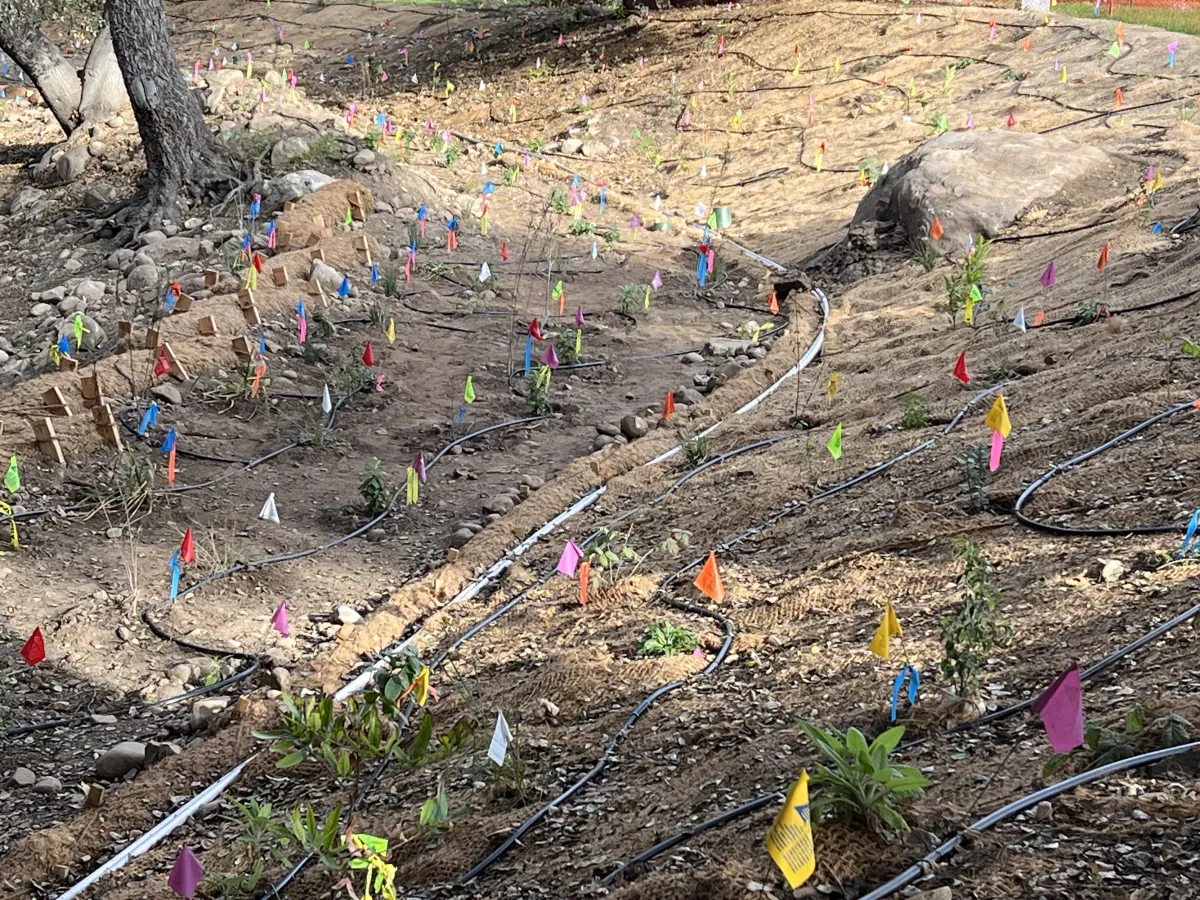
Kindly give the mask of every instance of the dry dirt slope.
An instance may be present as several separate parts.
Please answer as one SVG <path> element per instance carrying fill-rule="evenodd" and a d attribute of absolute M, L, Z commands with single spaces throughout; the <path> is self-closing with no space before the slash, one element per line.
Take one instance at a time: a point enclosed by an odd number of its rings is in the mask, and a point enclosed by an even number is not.
<path fill-rule="evenodd" d="M 967 515 L 955 457 L 988 437 L 977 406 L 951 434 L 872 479 L 783 519 L 722 555 L 733 649 L 707 678 L 693 665 L 634 658 L 642 628 L 663 616 L 696 629 L 711 663 L 723 630 L 705 618 L 666 610 L 651 590 L 675 565 L 656 554 L 638 579 L 578 610 L 571 585 L 553 580 L 456 653 L 440 676 L 439 723 L 470 715 L 483 721 L 479 744 L 431 769 L 383 783 L 362 806 L 360 828 L 393 835 L 406 894 L 428 897 L 479 859 L 519 822 L 589 768 L 647 690 L 680 677 L 689 683 L 653 706 L 622 743 L 605 777 L 564 804 L 470 889 L 480 896 L 595 893 L 598 877 L 663 835 L 790 781 L 813 753 L 793 723 L 798 716 L 875 731 L 883 725 L 892 670 L 865 651 L 885 599 L 895 603 L 906 628 L 906 654 L 926 675 L 924 694 L 908 725 L 922 734 L 939 729 L 938 619 L 956 601 L 954 541 L 972 537 L 992 560 L 1014 640 L 988 663 L 985 696 L 997 706 L 1039 690 L 1071 661 L 1091 662 L 1193 604 L 1189 566 L 1157 567 L 1177 536 L 1055 538 L 1020 527 L 1007 512 L 1021 488 L 1050 467 L 1195 394 L 1195 363 L 1178 349 L 1192 324 L 1193 297 L 1151 306 L 1192 289 L 1195 246 L 1152 234 L 1153 221 L 1176 222 L 1194 207 L 1194 131 L 1178 98 L 1196 93 L 1187 41 L 1171 74 L 1154 59 L 1161 35 L 1129 28 L 1121 61 L 1105 55 L 1112 36 L 1090 22 L 1046 28 L 1015 14 L 998 14 L 997 39 L 988 40 L 990 12 L 916 11 L 858 5 L 797 6 L 694 12 L 572 30 L 564 51 L 550 37 L 528 51 L 563 69 L 553 78 L 528 78 L 529 60 L 465 60 L 456 81 L 470 85 L 480 73 L 501 101 L 529 84 L 540 89 L 532 122 L 509 126 L 478 103 L 396 95 L 387 101 L 399 119 L 441 123 L 505 145 L 558 136 L 587 119 L 597 137 L 619 137 L 615 158 L 554 160 L 612 185 L 612 195 L 650 219 L 656 192 L 670 212 L 721 199 L 735 206 L 734 237 L 782 262 L 796 261 L 836 238 L 863 192 L 856 170 L 864 155 L 891 161 L 933 132 L 918 122 L 938 110 L 957 128 L 971 115 L 977 128 L 1040 130 L 1064 126 L 1077 140 L 1130 155 L 1130 175 L 1106 192 L 1055 198 L 994 246 L 988 280 L 1004 313 L 966 330 L 934 309 L 946 263 L 928 274 L 899 255 L 868 264 L 875 274 L 835 288 L 823 360 L 753 413 L 716 433 L 721 452 L 772 435 L 795 437 L 705 472 L 656 505 L 649 504 L 684 471 L 641 467 L 611 482 L 602 504 L 569 527 L 577 539 L 616 515 L 631 514 L 638 546 L 648 550 L 679 527 L 702 549 L 718 546 L 794 499 L 806 498 L 934 436 L 979 388 L 1003 383 L 1015 426 L 999 472 L 988 478 L 989 511 Z M 930 880 L 975 897 L 1025 896 L 1188 896 L 1186 860 L 1194 851 L 1195 771 L 1170 769 L 1103 784 L 1053 805 L 1050 814 L 978 843 Z M 1028 509 L 1036 517 L 1112 529 L 1185 522 L 1198 500 L 1185 474 L 1196 453 L 1192 414 L 1182 413 L 1050 485 Z M 910 813 L 914 827 L 941 836 L 1031 788 L 1048 751 L 1035 719 L 929 743 L 913 753 L 935 784 Z M 741 896 L 754 887 L 785 895 L 760 843 L 776 807 L 679 846 L 623 896 Z M 1088 684 L 1086 715 L 1112 723 L 1141 700 L 1195 719 L 1189 628 Z M 817 831 L 818 885 L 855 897 L 924 853 L 920 840 L 888 844 L 834 825 Z M 518 726 L 531 796 L 522 804 L 477 785 L 490 718 L 498 707 Z M 453 808 L 471 810 L 443 838 L 413 837 L 417 809 L 441 777 Z M 116 879 L 105 896 L 158 896 L 175 842 Z M 515 590 L 514 585 L 432 622 L 421 643 L 442 646 Z M 265 767 L 237 790 L 287 799 L 338 794 L 320 778 L 267 783 Z M 931 425 L 900 430 L 900 395 L 916 388 L 927 398 Z M 1136 203 L 1142 165 L 1162 167 L 1166 184 L 1149 209 Z M 1007 324 L 1021 304 L 1060 324 L 1021 333 Z M 1072 317 L 1095 299 L 1117 309 L 1152 307 L 1088 324 Z M 812 306 L 797 294 L 789 298 L 801 345 L 814 333 Z M 329 877 L 315 870 L 290 889 L 295 896 L 325 896 Z M 536 574 L 553 567 L 559 548 L 546 543 L 523 563 Z M 965 388 L 949 376 L 956 355 L 966 348 L 975 381 Z M 822 449 L 835 423 L 843 422 L 845 455 L 834 463 Z M 549 501 L 524 509 L 512 532 L 558 510 Z M 222 843 L 215 820 L 193 824 L 190 841 Z M 1098 557 L 1120 559 L 1124 572 L 1105 581 L 1096 578 Z M 1037 278 L 1051 259 L 1060 273 L 1053 293 L 1042 292 Z M 969 57 L 945 96 L 940 65 Z M 667 127 L 689 104 L 696 86 L 691 131 Z M 920 113 L 904 99 L 909 79 L 930 102 Z M 465 566 L 490 563 L 490 540 L 465 557 Z M 668 162 L 654 170 L 633 128 Z M 572 46 L 592 48 L 588 66 L 575 66 Z M 1102 243 L 1112 247 L 1106 272 L 1094 268 Z M 1116 86 L 1122 86 L 1126 111 L 1110 116 Z M 583 94 L 597 99 L 590 114 L 571 109 Z M 801 75 L 791 76 L 795 45 L 803 47 Z M 812 155 L 821 140 L 827 149 L 818 174 Z M 673 68 L 680 96 L 664 95 Z M 823 399 L 834 371 L 841 389 Z M 220 850 L 202 858 L 220 870 Z"/>

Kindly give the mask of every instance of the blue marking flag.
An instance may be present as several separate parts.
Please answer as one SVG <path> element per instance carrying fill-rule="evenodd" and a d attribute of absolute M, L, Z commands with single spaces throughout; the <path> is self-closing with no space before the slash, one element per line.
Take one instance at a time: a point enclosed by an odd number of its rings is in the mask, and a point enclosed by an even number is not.
<path fill-rule="evenodd" d="M 148 428 L 152 427 L 157 423 L 158 411 L 158 407 L 156 402 L 152 402 L 140 422 L 137 432 L 139 437 L 144 436 Z"/>
<path fill-rule="evenodd" d="M 486 196 L 489 195 L 494 194 L 496 189 L 494 185 L 491 181 L 486 181 L 482 189 L 482 193 Z"/>
<path fill-rule="evenodd" d="M 170 427 L 164 439 L 161 447 L 161 451 L 164 455 L 169 454 L 175 449 L 176 441 L 176 433 L 174 428 Z"/>
<path fill-rule="evenodd" d="M 177 598 L 179 589 L 181 572 L 179 557 L 179 552 L 177 549 L 171 558 L 170 563 L 172 572 L 170 594 L 170 600 L 174 601 Z"/>
<path fill-rule="evenodd" d="M 58 351 L 63 354 L 69 356 L 70 354 L 70 346 L 67 334 L 62 332 L 57 347 Z"/>
<path fill-rule="evenodd" d="M 350 284 L 347 276 L 344 276 L 341 284 L 338 290 L 338 296 L 341 298 L 345 298 L 349 296 L 350 290 Z"/>
<path fill-rule="evenodd" d="M 503 147 L 502 142 L 498 140 L 495 145 L 494 150 L 496 156 L 500 156 L 503 152 Z"/>
<path fill-rule="evenodd" d="M 260 330 L 259 349 L 259 355 L 265 355 L 267 349 L 267 345 L 265 333 L 265 330 Z"/>
<path fill-rule="evenodd" d="M 1193 514 L 1187 527 L 1183 541 L 1180 548 L 1180 555 L 1184 556 L 1193 551 L 1200 548 L 1194 542 L 1196 538 L 1198 528 L 1200 528 L 1200 509 L 1197 509 Z"/>
<path fill-rule="evenodd" d="M 891 721 L 896 722 L 899 696 L 907 680 L 908 688 L 908 701 L 910 705 L 916 705 L 920 683 L 920 675 L 918 670 L 910 664 L 905 664 L 893 683 L 891 703 Z"/>
<path fill-rule="evenodd" d="M 466 410 L 466 406 L 460 408 L 456 415 L 454 420 L 455 424 L 459 424 L 463 420 Z"/>
<path fill-rule="evenodd" d="M 532 353 L 534 344 L 534 339 L 531 333 L 527 338 L 524 360 L 524 369 L 527 377 L 531 371 Z"/>
<path fill-rule="evenodd" d="M 377 264 L 373 262 L 371 265 L 371 284 L 373 285 L 377 283 L 379 279 L 379 273 Z"/>
<path fill-rule="evenodd" d="M 599 199 L 600 213 L 603 214 L 605 210 L 606 204 L 606 188 L 602 186 L 600 189 Z"/>

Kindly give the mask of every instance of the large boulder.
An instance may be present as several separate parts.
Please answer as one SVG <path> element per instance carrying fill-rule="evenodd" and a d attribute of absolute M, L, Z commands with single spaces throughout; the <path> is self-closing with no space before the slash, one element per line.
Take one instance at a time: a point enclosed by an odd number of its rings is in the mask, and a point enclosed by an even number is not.
<path fill-rule="evenodd" d="M 851 234 L 876 226 L 874 231 L 892 230 L 909 242 L 930 240 L 930 228 L 936 215 L 943 229 L 942 239 L 932 242 L 939 249 L 962 248 L 971 234 L 991 238 L 1015 222 L 1032 204 L 1046 202 L 1084 180 L 1094 182 L 1111 192 L 1115 170 L 1131 165 L 1100 149 L 1076 143 L 1061 135 L 979 130 L 947 133 L 932 139 L 896 163 L 869 191 L 860 203 L 850 227 Z"/>
<path fill-rule="evenodd" d="M 266 205 L 272 208 L 281 206 L 284 202 L 297 200 L 333 182 L 333 178 L 316 170 L 306 169 L 289 173 L 278 178 L 271 179 L 266 190 Z"/>

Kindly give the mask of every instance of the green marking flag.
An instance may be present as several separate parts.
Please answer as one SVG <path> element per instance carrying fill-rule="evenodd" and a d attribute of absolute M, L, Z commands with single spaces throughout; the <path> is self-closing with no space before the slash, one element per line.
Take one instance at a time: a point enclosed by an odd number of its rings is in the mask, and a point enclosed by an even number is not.
<path fill-rule="evenodd" d="M 12 455 L 10 460 L 6 475 L 4 479 L 4 485 L 10 493 L 15 493 L 21 489 L 21 483 L 19 473 L 17 455 Z"/>
<path fill-rule="evenodd" d="M 77 313 L 73 323 L 73 333 L 76 341 L 77 351 L 81 348 L 82 335 L 88 331 L 84 326 L 82 314 Z"/>
<path fill-rule="evenodd" d="M 467 376 L 465 389 L 464 392 L 464 401 L 469 404 L 473 402 L 476 398 L 476 396 L 472 381 L 472 376 Z"/>
<path fill-rule="evenodd" d="M 351 207 L 350 209 L 349 205 L 346 210 L 344 223 L 346 227 L 352 227 L 353 220 Z"/>
<path fill-rule="evenodd" d="M 842 449 L 843 427 L 840 421 L 834 431 L 828 443 L 827 447 L 833 459 L 838 460 L 842 455 L 843 447 Z"/>
<path fill-rule="evenodd" d="M 1121 55 L 1121 49 L 1118 43 L 1114 42 L 1111 46 L 1109 51 L 1110 55 L 1115 58 L 1119 59 Z"/>

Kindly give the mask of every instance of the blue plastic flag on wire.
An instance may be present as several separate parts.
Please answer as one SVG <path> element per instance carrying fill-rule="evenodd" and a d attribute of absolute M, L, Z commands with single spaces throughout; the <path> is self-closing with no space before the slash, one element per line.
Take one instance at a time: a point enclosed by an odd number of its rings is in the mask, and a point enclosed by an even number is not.
<path fill-rule="evenodd" d="M 494 150 L 496 156 L 500 156 L 503 152 L 503 147 L 502 142 L 498 140 L 495 145 Z"/>
<path fill-rule="evenodd" d="M 349 296 L 350 292 L 350 285 L 348 276 L 344 276 L 341 284 L 338 290 L 338 296 L 341 298 L 345 298 Z"/>
<path fill-rule="evenodd" d="M 168 313 L 173 310 L 177 298 L 174 290 L 170 285 L 167 289 L 165 297 L 165 308 Z"/>
<path fill-rule="evenodd" d="M 62 332 L 57 347 L 58 351 L 63 354 L 69 356 L 70 354 L 70 346 L 67 334 Z"/>
<path fill-rule="evenodd" d="M 1160 234 L 1162 231 L 1162 225 L 1161 221 L 1154 223 L 1152 227 L 1152 234 Z"/>
<path fill-rule="evenodd" d="M 486 196 L 494 194 L 496 189 L 494 185 L 491 181 L 486 181 L 482 189 L 482 193 Z"/>
<path fill-rule="evenodd" d="M 456 415 L 454 420 L 455 424 L 459 424 L 463 420 L 466 410 L 465 406 L 459 409 Z"/>
<path fill-rule="evenodd" d="M 249 251 L 251 247 L 251 237 L 249 231 L 243 235 L 242 244 L 242 250 Z"/>
<path fill-rule="evenodd" d="M 174 601 L 178 595 L 180 580 L 181 570 L 179 558 L 179 550 L 177 549 L 171 558 L 170 564 L 172 572 L 171 579 L 170 600 Z"/>
<path fill-rule="evenodd" d="M 383 132 L 386 124 L 386 115 L 384 112 L 380 111 L 376 116 L 375 120 L 376 130 Z"/>
<path fill-rule="evenodd" d="M 528 376 L 531 372 L 532 354 L 534 343 L 534 339 L 532 334 L 527 335 L 524 360 L 524 365 L 525 375 Z"/>
<path fill-rule="evenodd" d="M 168 431 L 164 439 L 161 447 L 161 451 L 164 455 L 168 455 L 171 451 L 175 449 L 176 439 L 176 434 L 175 430 L 172 426 Z"/>
<path fill-rule="evenodd" d="M 265 330 L 260 330 L 259 351 L 260 356 L 265 354 L 267 351 L 267 343 L 265 334 Z"/>
<path fill-rule="evenodd" d="M 579 175 L 574 175 L 571 184 L 573 188 L 578 189 L 581 184 Z"/>
<path fill-rule="evenodd" d="M 706 283 L 707 269 L 707 260 L 705 255 L 701 254 L 698 261 L 697 272 L 698 281 L 700 286 L 704 287 Z"/>
<path fill-rule="evenodd" d="M 260 213 L 261 209 L 261 202 L 257 196 L 252 201 L 249 208 L 249 213 L 252 223 Z"/>
<path fill-rule="evenodd" d="M 908 683 L 908 703 L 913 706 L 917 701 L 920 682 L 920 675 L 918 670 L 910 664 L 905 664 L 893 683 L 891 705 L 891 721 L 895 722 L 897 718 L 897 710 L 900 693 L 904 686 L 906 679 Z"/>
<path fill-rule="evenodd" d="M 427 208 L 425 204 L 422 204 L 418 210 L 418 220 L 423 221 L 427 218 Z"/>
<path fill-rule="evenodd" d="M 142 418 L 137 431 L 139 437 L 144 436 L 148 428 L 152 427 L 156 424 L 158 415 L 158 407 L 156 402 L 152 402 Z"/>
<path fill-rule="evenodd" d="M 373 262 L 371 265 L 371 284 L 373 285 L 377 283 L 379 279 L 379 273 L 377 264 Z"/>
<path fill-rule="evenodd" d="M 1197 536 L 1197 531 L 1200 526 L 1200 508 L 1193 513 L 1188 525 L 1180 548 L 1179 555 L 1183 556 L 1200 549 L 1200 545 L 1195 543 Z"/>
<path fill-rule="evenodd" d="M 603 214 L 606 206 L 606 188 L 602 186 L 600 189 L 599 200 L 600 213 Z"/>

